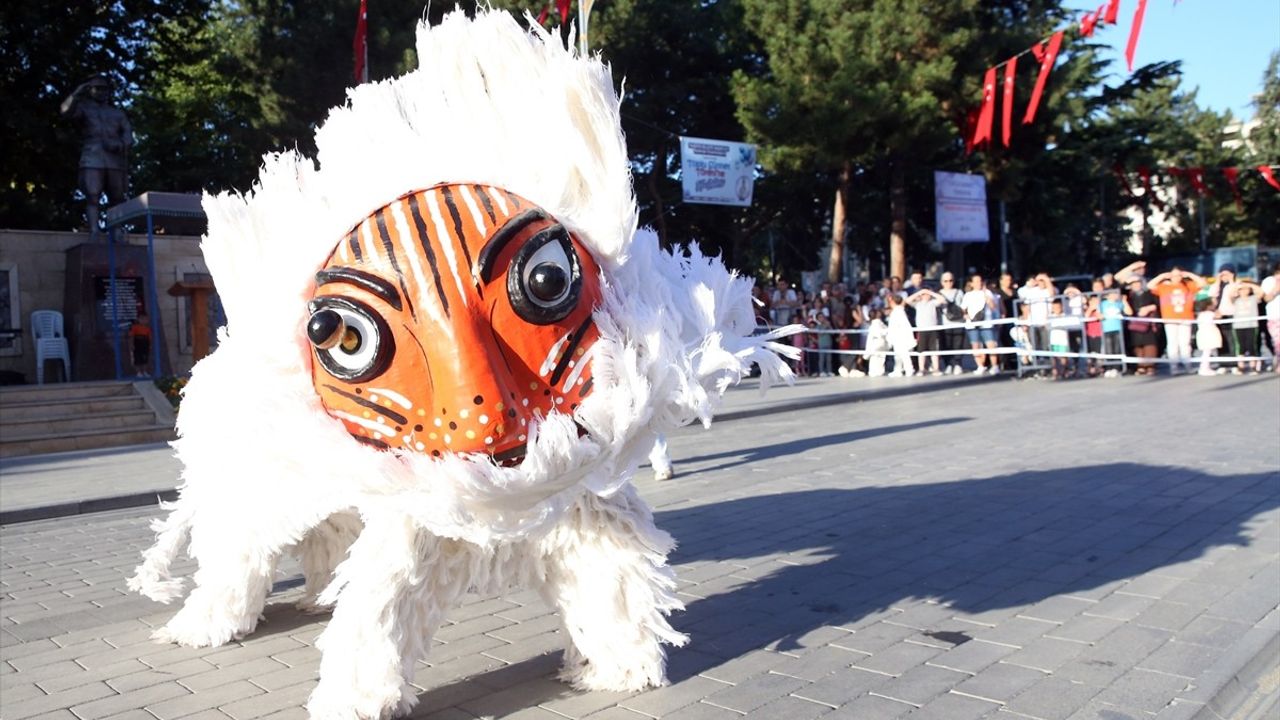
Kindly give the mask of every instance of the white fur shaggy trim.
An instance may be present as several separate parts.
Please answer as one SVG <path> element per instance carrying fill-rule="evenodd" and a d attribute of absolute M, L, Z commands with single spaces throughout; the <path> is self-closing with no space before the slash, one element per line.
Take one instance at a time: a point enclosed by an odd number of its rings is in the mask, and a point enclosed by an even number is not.
<path fill-rule="evenodd" d="M 679 256 L 662 251 L 652 232 L 635 232 L 635 207 L 610 72 L 597 59 L 577 57 L 539 27 L 526 32 L 507 14 L 481 10 L 473 21 L 456 11 L 435 28 L 418 28 L 420 69 L 400 78 L 356 88 L 318 131 L 319 166 L 290 152 L 267 157 L 252 193 L 205 198 L 210 228 L 202 246 L 229 318 L 216 351 L 196 365 L 185 391 L 175 447 L 184 466 L 180 496 L 129 586 L 165 603 L 182 593 L 168 569 L 189 535 L 189 553 L 198 562 L 194 591 L 156 638 L 196 646 L 221 644 L 254 631 L 282 554 L 299 554 L 306 576 L 305 609 L 335 608 L 322 639 L 321 680 L 308 706 L 314 716 L 375 718 L 407 710 L 417 699 L 407 676 L 449 609 L 466 591 L 496 592 L 515 585 L 535 586 L 564 616 L 567 642 L 564 677 L 579 687 L 630 691 L 665 682 L 664 643 L 682 644 L 665 616 L 679 606 L 666 556 L 673 546 L 629 481 L 659 434 L 694 421 L 709 423 L 724 390 L 758 364 L 764 383 L 791 378 L 775 341 L 785 330 L 756 337 L 749 282 L 694 248 Z M 356 442 L 323 408 L 312 384 L 304 327 L 314 272 L 342 236 L 366 214 L 405 193 L 443 182 L 477 182 L 503 187 L 540 205 L 581 236 L 602 269 L 603 301 L 594 314 L 601 336 L 593 351 L 594 388 L 571 416 L 553 412 L 528 429 L 528 454 L 517 467 L 498 467 L 486 456 L 378 451 Z"/>

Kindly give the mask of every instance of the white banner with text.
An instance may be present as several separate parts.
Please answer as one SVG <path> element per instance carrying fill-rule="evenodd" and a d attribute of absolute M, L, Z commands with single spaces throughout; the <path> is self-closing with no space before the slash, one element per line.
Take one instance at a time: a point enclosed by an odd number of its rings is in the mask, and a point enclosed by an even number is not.
<path fill-rule="evenodd" d="M 967 242 L 989 242 L 990 238 L 986 197 L 986 182 L 984 176 L 940 171 L 935 171 L 936 233 L 938 243 Z"/>
<path fill-rule="evenodd" d="M 756 162 L 756 148 L 752 144 L 681 136 L 680 140 L 681 146 L 681 166 L 683 201 L 687 203 L 717 204 L 746 207 L 751 206 Z"/>

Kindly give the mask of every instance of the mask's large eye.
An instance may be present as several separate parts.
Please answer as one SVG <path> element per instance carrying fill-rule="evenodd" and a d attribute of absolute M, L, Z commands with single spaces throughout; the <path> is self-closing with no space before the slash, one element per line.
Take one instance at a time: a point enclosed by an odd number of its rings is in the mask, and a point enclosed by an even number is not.
<path fill-rule="evenodd" d="M 533 236 L 517 253 L 508 272 L 507 286 L 512 307 L 522 319 L 535 324 L 549 324 L 563 319 L 576 307 L 581 288 L 580 264 L 576 251 L 563 227 L 556 225 Z"/>
<path fill-rule="evenodd" d="M 307 327 L 307 334 L 314 347 L 317 359 L 325 370 L 335 377 L 348 382 L 365 382 L 378 376 L 389 366 L 394 353 L 394 340 L 384 320 L 372 309 L 360 302 L 336 296 L 320 296 L 310 304 L 312 314 Z"/>

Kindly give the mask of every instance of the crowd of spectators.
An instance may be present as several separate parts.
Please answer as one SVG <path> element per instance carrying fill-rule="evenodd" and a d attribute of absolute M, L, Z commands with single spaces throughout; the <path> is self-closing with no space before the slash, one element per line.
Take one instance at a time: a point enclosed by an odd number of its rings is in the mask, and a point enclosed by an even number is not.
<path fill-rule="evenodd" d="M 799 374 L 814 376 L 993 374 L 1017 370 L 1055 378 L 1155 374 L 1162 365 L 1171 375 L 1195 371 L 1202 374 L 1261 373 L 1264 347 L 1271 356 L 1272 371 L 1280 371 L 1280 262 L 1261 283 L 1237 274 L 1233 266 L 1224 265 L 1209 279 L 1177 267 L 1147 278 L 1145 261 L 1096 278 L 1056 279 L 1040 272 L 1019 284 L 1007 273 L 990 282 L 978 273 L 961 280 L 949 271 L 927 281 L 922 272 L 856 286 L 825 282 L 813 293 L 802 290 L 779 278 L 772 288 L 758 287 L 756 293 L 762 325 L 802 324 L 807 329 L 790 338 L 803 351 L 794 368 Z"/>

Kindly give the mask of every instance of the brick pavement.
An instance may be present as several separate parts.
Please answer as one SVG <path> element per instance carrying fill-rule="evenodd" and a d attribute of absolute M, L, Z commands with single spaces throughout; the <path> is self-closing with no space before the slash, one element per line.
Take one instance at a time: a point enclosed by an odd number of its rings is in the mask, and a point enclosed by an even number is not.
<path fill-rule="evenodd" d="M 0 524 L 157 504 L 159 498 L 172 499 L 182 468 L 165 442 L 135 446 L 0 459 Z M 828 379 L 802 378 L 790 386 L 779 386 L 762 395 L 757 381 L 748 379 L 728 391 L 719 416 L 724 420 L 843 402 L 855 402 L 952 387 L 968 387 L 994 378 L 967 376 L 944 377 Z"/>
<path fill-rule="evenodd" d="M 1002 382 L 755 417 L 682 432 L 671 439 L 678 478 L 662 485 L 642 477 L 641 489 L 681 545 L 673 557 L 687 609 L 673 620 L 693 641 L 670 655 L 671 686 L 635 694 L 579 693 L 553 680 L 562 639 L 557 620 L 532 593 L 475 598 L 453 615 L 413 680 L 422 690 L 415 717 L 631 720 L 650 718 L 911 718 L 1172 719 L 1211 716 L 1228 691 L 1250 680 L 1240 670 L 1275 674 L 1280 662 L 1280 379 L 1222 377 L 1072 382 Z M 325 619 L 294 612 L 296 568 L 286 567 L 257 633 L 237 644 L 202 651 L 150 643 L 147 634 L 175 611 L 126 594 L 122 583 L 149 540 L 150 509 L 108 512 L 0 527 L 0 716 L 7 718 L 299 718 L 319 661 L 314 645 Z"/>

